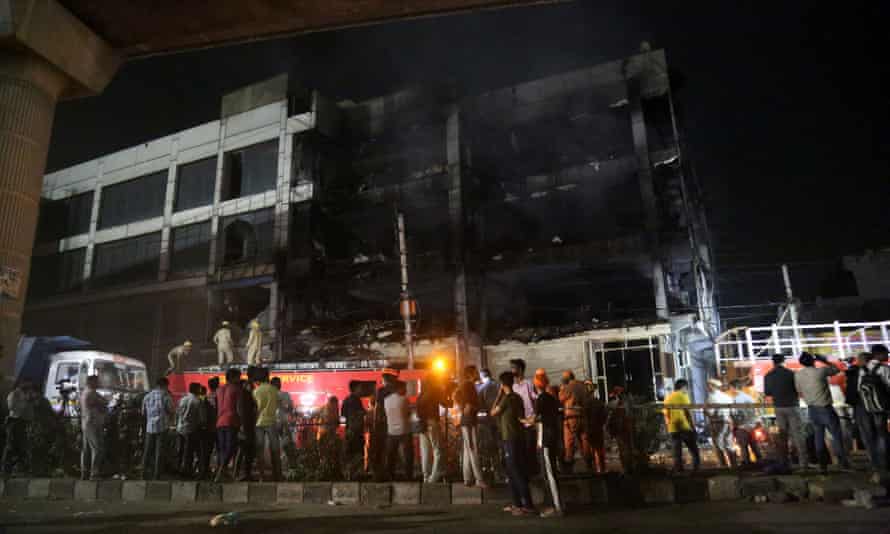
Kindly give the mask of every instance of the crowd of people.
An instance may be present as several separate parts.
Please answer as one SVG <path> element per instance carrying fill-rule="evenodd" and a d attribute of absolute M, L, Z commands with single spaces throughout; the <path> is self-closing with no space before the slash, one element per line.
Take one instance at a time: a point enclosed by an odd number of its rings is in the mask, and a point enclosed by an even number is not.
<path fill-rule="evenodd" d="M 359 382 L 350 382 L 350 394 L 342 402 L 331 396 L 314 419 L 312 436 L 294 435 L 294 402 L 266 368 L 250 366 L 245 379 L 238 368 L 227 369 L 224 383 L 214 376 L 207 384 L 189 383 L 188 392 L 174 404 L 166 378 L 158 378 L 154 388 L 141 399 L 142 477 L 157 480 L 172 464 L 177 477 L 207 480 L 283 480 L 282 454 L 299 443 L 314 442 L 323 456 L 351 471 L 351 479 L 443 481 L 448 466 L 447 447 L 451 421 L 461 443 L 457 457 L 464 484 L 483 488 L 493 482 L 508 481 L 513 501 L 507 510 L 517 515 L 535 514 L 528 481 L 540 475 L 549 501 L 542 515 L 562 514 L 557 475 L 573 473 L 578 463 L 594 474 L 606 472 L 605 441 L 607 432 L 616 442 L 623 470 L 633 470 L 634 422 L 627 395 L 616 387 L 604 401 L 592 383 L 579 381 L 570 370 L 563 371 L 559 385 L 551 385 L 546 371 L 540 368 L 529 379 L 523 359 L 510 360 L 510 369 L 494 377 L 489 370 L 466 366 L 455 381 L 445 373 L 427 372 L 414 403 L 410 402 L 407 384 L 393 374 L 383 373 L 381 388 L 369 391 Z M 825 444 L 827 432 L 837 464 L 849 469 L 847 442 L 830 390 L 829 379 L 843 371 L 846 375 L 846 404 L 852 408 L 856 432 L 877 472 L 888 468 L 888 412 L 890 408 L 890 369 L 886 347 L 878 344 L 843 369 L 824 357 L 801 353 L 797 372 L 785 367 L 784 355 L 773 356 L 774 367 L 763 379 L 768 408 L 753 399 L 738 381 L 708 380 L 708 400 L 699 419 L 693 418 L 687 381 L 679 379 L 664 403 L 665 426 L 670 436 L 675 472 L 684 470 L 683 447 L 692 455 L 692 469 L 699 469 L 701 433 L 696 430 L 703 422 L 717 458 L 724 467 L 743 467 L 764 457 L 755 434 L 762 431 L 764 408 L 776 418 L 778 462 L 790 469 L 794 455 L 803 470 L 816 463 L 824 472 L 831 460 Z M 99 392 L 99 378 L 91 375 L 80 393 L 81 477 L 99 479 L 106 471 L 109 403 Z M 27 432 L 40 396 L 33 385 L 24 380 L 8 396 L 2 469 L 6 477 L 27 455 Z M 805 421 L 812 427 L 813 447 L 809 447 L 804 433 Z M 415 456 L 420 456 L 419 474 L 415 470 Z"/>
<path fill-rule="evenodd" d="M 717 460 L 725 467 L 745 467 L 764 459 L 755 434 L 764 431 L 761 415 L 773 415 L 777 431 L 776 442 L 778 470 L 789 471 L 796 460 L 797 467 L 804 471 L 816 466 L 821 472 L 826 473 L 833 456 L 841 469 L 850 469 L 849 448 L 851 443 L 858 440 L 866 450 L 872 470 L 885 473 L 888 466 L 888 414 L 890 410 L 890 370 L 887 347 L 875 344 L 869 352 L 864 352 L 849 360 L 845 369 L 823 356 L 802 352 L 798 359 L 800 370 L 793 371 L 785 366 L 785 355 L 773 355 L 773 367 L 764 378 L 765 414 L 757 401 L 746 393 L 740 380 L 725 382 L 715 378 L 708 381 L 708 400 L 705 410 L 707 429 Z M 665 416 L 672 443 L 675 472 L 684 470 L 682 451 L 684 445 L 691 457 L 693 470 L 700 467 L 699 441 L 691 411 L 686 380 L 680 380 L 675 383 L 674 391 L 665 401 Z M 852 410 L 850 432 L 845 430 L 830 383 L 831 377 L 845 373 L 842 404 Z M 826 437 L 831 445 L 831 455 L 826 446 Z"/>
<path fill-rule="evenodd" d="M 455 381 L 445 373 L 429 372 L 423 380 L 415 403 L 409 402 L 408 387 L 395 374 L 383 373 L 381 388 L 367 392 L 361 382 L 350 382 L 350 394 L 341 402 L 332 396 L 313 418 L 311 437 L 294 429 L 296 414 L 290 394 L 281 391 L 281 382 L 262 367 L 249 367 L 245 378 L 237 367 L 226 370 L 224 383 L 214 376 L 207 384 L 189 383 L 188 392 L 174 403 L 167 378 L 159 378 L 137 404 L 140 419 L 141 473 L 146 481 L 166 476 L 213 481 L 245 480 L 282 481 L 282 451 L 312 441 L 321 452 L 351 471 L 351 478 L 369 477 L 375 480 L 421 480 L 432 483 L 443 481 L 448 473 L 448 437 L 451 430 L 460 436 L 457 460 L 465 485 L 484 488 L 490 483 L 508 480 L 514 498 L 509 511 L 521 515 L 534 512 L 529 494 L 528 479 L 540 475 L 547 484 L 550 506 L 541 513 L 548 515 L 561 513 L 556 474 L 573 472 L 578 451 L 590 471 L 605 472 L 605 434 L 607 426 L 623 450 L 631 446 L 621 421 L 623 396 L 617 389 L 609 407 L 593 393 L 593 383 L 578 381 L 570 370 L 563 373 L 561 385 L 551 385 L 546 372 L 541 368 L 529 379 L 523 359 L 511 360 L 511 369 L 494 378 L 490 370 L 467 366 Z M 98 376 L 88 376 L 79 395 L 81 446 L 80 477 L 97 480 L 120 466 L 109 466 L 109 430 L 111 426 L 109 400 L 101 394 Z M 43 397 L 24 379 L 7 397 L 6 440 L 2 462 L 6 477 L 27 458 L 27 430 L 32 420 L 35 403 Z M 420 456 L 419 474 L 415 474 L 415 455 Z M 415 454 L 415 441 L 421 449 Z"/>

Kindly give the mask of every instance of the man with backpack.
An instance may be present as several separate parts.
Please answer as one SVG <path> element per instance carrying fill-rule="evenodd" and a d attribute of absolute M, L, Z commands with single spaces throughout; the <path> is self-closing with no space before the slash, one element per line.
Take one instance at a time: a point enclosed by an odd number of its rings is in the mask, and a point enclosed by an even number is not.
<path fill-rule="evenodd" d="M 858 387 L 860 403 L 866 414 L 860 422 L 861 437 L 865 443 L 871 459 L 872 467 L 878 471 L 886 471 L 888 467 L 887 449 L 888 437 L 887 423 L 890 410 L 890 369 L 887 365 L 888 351 L 884 345 L 875 345 L 872 349 L 870 358 L 865 367 L 860 371 Z"/>

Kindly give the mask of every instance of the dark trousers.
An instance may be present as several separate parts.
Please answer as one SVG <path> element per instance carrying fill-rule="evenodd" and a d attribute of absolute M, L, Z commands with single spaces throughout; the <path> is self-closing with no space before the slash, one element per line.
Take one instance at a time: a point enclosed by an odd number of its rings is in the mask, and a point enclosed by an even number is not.
<path fill-rule="evenodd" d="M 673 432 L 671 434 L 674 470 L 681 471 L 684 469 L 682 454 L 682 446 L 685 445 L 689 451 L 693 462 L 693 469 L 698 470 L 700 463 L 700 456 L 697 441 L 697 437 L 694 431 L 690 431 Z"/>
<path fill-rule="evenodd" d="M 178 434 L 179 448 L 178 468 L 181 475 L 187 477 L 193 477 L 195 474 L 195 461 L 200 449 L 200 444 L 201 436 L 200 432 L 195 431 L 187 434 Z"/>
<path fill-rule="evenodd" d="M 199 467 L 198 478 L 205 478 L 209 475 L 210 467 L 210 461 L 215 445 L 217 438 L 215 431 L 206 429 L 199 431 L 200 438 Z"/>
<path fill-rule="evenodd" d="M 161 462 L 163 449 L 164 433 L 146 433 L 145 438 L 143 458 L 143 479 L 148 480 L 160 479 L 161 474 Z"/>
<path fill-rule="evenodd" d="M 823 468 L 827 466 L 827 456 L 825 453 L 825 434 L 826 428 L 831 435 L 832 439 L 832 447 L 836 456 L 842 465 L 846 465 L 848 462 L 839 418 L 836 412 L 832 406 L 810 406 L 808 409 L 810 421 L 814 429 L 814 443 L 816 451 L 816 456 L 819 460 L 820 464 Z"/>
<path fill-rule="evenodd" d="M 413 438 L 412 434 L 405 434 L 397 436 L 388 435 L 386 442 L 386 473 L 390 480 L 394 480 L 397 461 L 400 451 L 404 459 L 405 471 L 405 478 L 409 480 L 413 478 L 414 468 L 414 461 Z"/>
<path fill-rule="evenodd" d="M 255 437 L 256 427 L 251 425 L 250 427 L 243 427 L 243 432 L 245 439 L 239 441 L 239 454 L 241 474 L 241 479 L 249 479 L 252 475 L 253 465 L 256 458 L 256 441 Z"/>
<path fill-rule="evenodd" d="M 887 449 L 888 443 L 887 420 L 887 414 L 883 413 L 868 413 L 861 404 L 854 407 L 854 415 L 861 439 L 867 450 L 872 468 L 876 470 L 886 470 L 888 466 Z"/>
<path fill-rule="evenodd" d="M 561 512 L 563 509 L 559 493 L 558 482 L 556 478 L 555 468 L 558 460 L 558 448 L 555 442 L 546 445 L 538 450 L 538 461 L 541 466 L 544 477 L 544 481 L 545 495 L 549 505 L 556 510 Z"/>
<path fill-rule="evenodd" d="M 3 474 L 7 476 L 11 474 L 15 466 L 27 465 L 27 437 L 28 421 L 20 418 L 10 418 L 6 420 L 5 432 L 6 430 L 6 439 L 2 457 L 2 464 Z"/>
<path fill-rule="evenodd" d="M 217 468 L 218 474 L 223 472 L 227 468 L 234 458 L 237 452 L 238 436 L 238 429 L 234 427 L 217 427 L 218 466 Z"/>
<path fill-rule="evenodd" d="M 539 474 L 539 466 L 537 460 L 537 430 L 535 426 L 528 427 L 522 426 L 522 439 L 523 441 L 522 452 L 524 456 L 523 461 L 528 476 L 533 477 Z"/>
<path fill-rule="evenodd" d="M 525 461 L 527 454 L 524 450 L 525 443 L 520 439 L 508 441 L 502 441 L 505 468 L 507 473 L 511 494 L 513 506 L 532 508 L 533 504 L 530 492 L 528 479 L 529 475 Z"/>

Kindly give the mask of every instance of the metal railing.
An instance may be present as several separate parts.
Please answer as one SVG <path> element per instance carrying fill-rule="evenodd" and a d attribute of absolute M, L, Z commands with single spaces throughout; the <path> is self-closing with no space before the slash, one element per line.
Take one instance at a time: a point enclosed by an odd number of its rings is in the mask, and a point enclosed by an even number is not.
<path fill-rule="evenodd" d="M 879 343 L 890 345 L 890 321 L 849 323 L 836 322 L 819 324 L 783 325 L 774 324 L 770 326 L 738 328 L 722 333 L 715 344 L 715 353 L 718 365 L 723 362 L 768 359 L 774 354 L 796 355 L 804 351 L 820 354 L 831 354 L 841 358 L 851 356 L 858 352 L 868 352 L 872 345 Z"/>

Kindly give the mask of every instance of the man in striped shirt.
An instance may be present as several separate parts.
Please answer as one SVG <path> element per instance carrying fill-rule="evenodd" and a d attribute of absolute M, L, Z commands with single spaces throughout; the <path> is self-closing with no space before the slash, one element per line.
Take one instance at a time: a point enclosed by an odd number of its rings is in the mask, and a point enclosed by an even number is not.
<path fill-rule="evenodd" d="M 145 444 L 143 459 L 143 478 L 147 480 L 156 479 L 160 476 L 164 433 L 168 428 L 170 419 L 174 414 L 174 405 L 168 390 L 169 381 L 162 377 L 157 380 L 155 388 L 144 397 L 142 405 L 142 412 L 146 419 Z"/>

